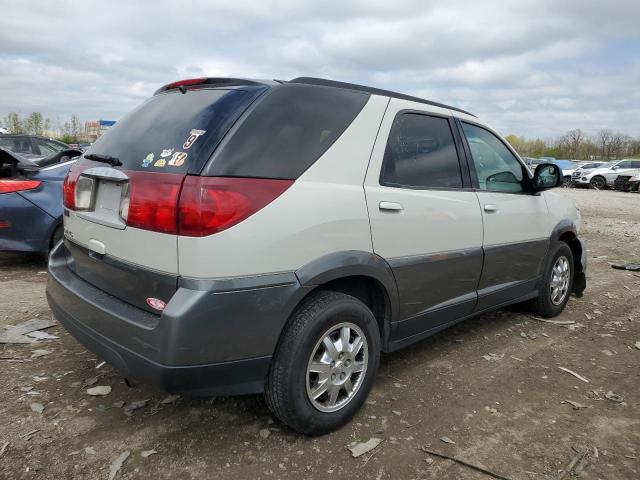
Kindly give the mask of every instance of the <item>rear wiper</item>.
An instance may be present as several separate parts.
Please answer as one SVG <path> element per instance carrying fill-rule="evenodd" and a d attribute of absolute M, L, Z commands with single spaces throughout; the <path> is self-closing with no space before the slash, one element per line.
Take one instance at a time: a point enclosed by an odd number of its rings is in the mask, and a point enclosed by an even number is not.
<path fill-rule="evenodd" d="M 113 166 L 121 166 L 122 162 L 118 158 L 106 155 L 105 155 L 91 153 L 84 156 L 87 159 L 105 163 L 109 164 Z"/>

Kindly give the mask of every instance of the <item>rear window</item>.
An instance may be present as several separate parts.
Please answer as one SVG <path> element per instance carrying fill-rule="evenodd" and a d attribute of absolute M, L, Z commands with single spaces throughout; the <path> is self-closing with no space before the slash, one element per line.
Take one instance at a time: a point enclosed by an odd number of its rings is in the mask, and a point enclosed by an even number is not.
<path fill-rule="evenodd" d="M 94 143 L 87 153 L 106 155 L 118 158 L 123 164 L 122 169 L 178 173 L 182 172 L 199 173 L 218 143 L 237 119 L 257 96 L 267 88 L 259 86 L 239 89 L 192 89 L 183 94 L 177 91 L 155 95 L 119 121 Z"/>
<path fill-rule="evenodd" d="M 273 88 L 248 115 L 229 140 L 214 156 L 211 164 L 205 171 L 206 175 L 288 179 L 296 179 L 314 163 L 342 134 L 363 108 L 369 97 L 367 93 L 324 87 L 289 84 Z"/>

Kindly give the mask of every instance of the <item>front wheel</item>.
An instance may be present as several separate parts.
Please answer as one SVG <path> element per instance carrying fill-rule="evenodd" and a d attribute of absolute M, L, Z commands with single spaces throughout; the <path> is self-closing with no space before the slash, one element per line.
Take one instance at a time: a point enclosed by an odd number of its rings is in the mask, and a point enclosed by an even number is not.
<path fill-rule="evenodd" d="M 596 176 L 591 179 L 590 184 L 592 187 L 600 190 L 605 188 L 607 184 L 605 178 L 601 176 Z"/>
<path fill-rule="evenodd" d="M 571 250 L 567 244 L 563 242 L 559 242 L 552 246 L 551 256 L 540 283 L 538 297 L 532 300 L 529 305 L 532 313 L 548 318 L 556 316 L 563 311 L 569 298 L 573 286 L 574 276 L 574 267 L 573 256 Z"/>
<path fill-rule="evenodd" d="M 376 319 L 369 308 L 356 298 L 339 292 L 321 291 L 310 295 L 296 310 L 284 331 L 273 360 L 265 388 L 265 399 L 272 413 L 284 423 L 298 432 L 308 435 L 318 435 L 330 432 L 347 423 L 363 404 L 372 386 L 379 363 L 380 353 L 380 335 Z"/>

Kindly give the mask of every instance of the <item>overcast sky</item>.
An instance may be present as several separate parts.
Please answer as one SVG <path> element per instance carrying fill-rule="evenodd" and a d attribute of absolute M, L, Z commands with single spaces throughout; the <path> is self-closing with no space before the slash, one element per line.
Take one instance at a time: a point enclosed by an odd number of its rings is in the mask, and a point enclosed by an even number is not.
<path fill-rule="evenodd" d="M 503 133 L 553 138 L 573 127 L 592 132 L 605 127 L 638 136 L 640 127 L 640 0 L 538 0 L 502 1 L 320 0 L 144 1 L 89 0 L 77 1 L 0 0 L 0 117 L 13 110 L 26 115 L 35 109 L 52 118 L 77 114 L 83 119 L 118 119 L 165 83 L 183 78 L 213 76 L 290 79 L 299 76 L 318 76 L 395 90 L 462 107 L 486 119 Z"/>

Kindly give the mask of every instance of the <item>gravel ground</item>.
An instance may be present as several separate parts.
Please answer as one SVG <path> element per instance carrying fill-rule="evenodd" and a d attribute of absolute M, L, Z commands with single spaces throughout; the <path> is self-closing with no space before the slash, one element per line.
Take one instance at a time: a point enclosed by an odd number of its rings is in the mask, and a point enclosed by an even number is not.
<path fill-rule="evenodd" d="M 300 437 L 272 419 L 261 397 L 201 399 L 177 398 L 163 404 L 166 394 L 143 386 L 129 389 L 120 376 L 81 346 L 58 325 L 47 331 L 60 337 L 27 345 L 0 345 L 0 478 L 72 478 L 107 479 L 113 460 L 124 460 L 116 478 L 213 478 L 327 478 L 478 479 L 491 478 L 460 464 L 425 453 L 422 447 L 460 458 L 513 479 L 561 478 L 559 473 L 580 451 L 585 460 L 577 464 L 581 479 L 640 479 L 640 350 L 633 345 L 640 340 L 640 274 L 610 269 L 609 261 L 640 261 L 640 194 L 564 189 L 583 212 L 583 233 L 589 248 L 588 288 L 583 299 L 572 298 L 559 320 L 576 322 L 565 327 L 536 321 L 511 308 L 472 319 L 400 352 L 383 356 L 377 381 L 366 405 L 350 424 L 334 434 L 316 438 Z M 36 318 L 52 318 L 43 293 L 46 281 L 45 265 L 37 256 L 0 254 L 0 327 Z M 356 459 L 346 447 L 353 441 L 363 442 L 373 437 L 383 440 L 377 448 Z M 112 391 L 104 397 L 89 396 L 87 387 L 110 386 Z M 589 380 L 585 382 L 558 367 L 568 368 Z M 607 399 L 608 391 L 621 396 L 622 403 Z M 126 408 L 144 399 L 146 404 L 132 411 Z M 32 353 L 40 348 L 51 352 L 39 358 Z M 31 410 L 34 402 L 45 407 L 41 413 Z M 146 458 L 142 452 L 156 451 Z M 445 436 L 455 443 L 442 442 Z"/>

